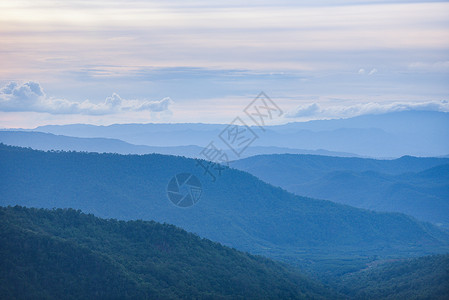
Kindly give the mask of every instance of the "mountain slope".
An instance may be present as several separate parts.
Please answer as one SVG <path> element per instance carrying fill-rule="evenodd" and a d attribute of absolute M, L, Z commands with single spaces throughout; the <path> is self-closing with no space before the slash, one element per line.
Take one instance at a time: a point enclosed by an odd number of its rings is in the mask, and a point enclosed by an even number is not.
<path fill-rule="evenodd" d="M 0 208 L 0 299 L 19 299 L 111 299 L 193 299 L 277 299 L 282 298 L 301 299 L 308 298 L 321 299 L 338 296 L 328 290 L 285 266 L 260 257 L 255 257 L 220 245 L 188 233 L 171 225 L 164 225 L 153 222 L 104 220 L 72 210 L 41 210 L 18 207 Z"/>
<path fill-rule="evenodd" d="M 373 265 L 366 269 L 355 273 L 348 274 L 342 277 L 337 284 L 342 292 L 357 299 L 448 299 L 449 295 L 449 255 L 437 255 L 405 260 L 406 261 L 389 262 L 379 265 Z"/>
<path fill-rule="evenodd" d="M 344 158 L 302 155 L 272 155 L 253 157 L 233 162 L 232 167 L 252 173 L 263 180 L 297 194 L 316 198 L 332 200 L 332 201 L 357 207 L 381 211 L 400 212 L 408 214 L 421 220 L 431 222 L 445 226 L 449 226 L 449 168 L 449 160 L 442 158 L 427 158 L 405 157 L 393 160 L 379 160 L 355 158 Z"/>
<path fill-rule="evenodd" d="M 132 219 L 149 219 L 174 224 L 202 236 L 240 249 L 283 259 L 299 260 L 306 255 L 374 255 L 419 255 L 447 250 L 449 239 L 448 234 L 428 224 L 420 223 L 405 215 L 376 213 L 329 202 L 300 197 L 265 183 L 247 173 L 227 168 L 214 183 L 193 159 L 160 155 L 128 156 L 108 154 L 53 152 L 43 152 L 1 145 L 0 156 L 0 205 L 15 204 L 38 207 L 72 207 L 107 218 Z M 178 173 L 191 173 L 197 176 L 202 184 L 202 198 L 194 207 L 184 208 L 175 207 L 167 198 L 166 187 L 171 178 Z"/>

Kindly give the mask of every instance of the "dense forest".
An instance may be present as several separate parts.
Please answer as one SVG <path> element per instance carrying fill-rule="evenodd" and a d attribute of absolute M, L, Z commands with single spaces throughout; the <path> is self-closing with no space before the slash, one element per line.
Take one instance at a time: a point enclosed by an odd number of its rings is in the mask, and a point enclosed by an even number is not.
<path fill-rule="evenodd" d="M 344 299 L 446 299 L 449 295 L 449 255 L 439 255 L 366 264 L 362 270 L 328 278 L 325 285 L 311 279 L 295 268 L 258 256 L 250 255 L 202 238 L 171 225 L 147 221 L 120 221 L 113 219 L 106 220 L 71 209 L 58 209 L 48 210 L 16 206 L 12 207 L 0 207 L 0 299 L 89 299 L 93 298 L 140 299 L 150 298 L 170 299 Z"/>
<path fill-rule="evenodd" d="M 345 294 L 357 299 L 423 299 L 444 300 L 449 299 L 449 254 L 445 255 L 436 255 L 385 263 L 378 265 L 370 265 L 365 269 L 361 271 L 346 275 L 338 279 L 335 285 L 338 286 L 340 291 Z"/>
<path fill-rule="evenodd" d="M 107 220 L 84 214 L 78 210 L 68 209 L 45 210 L 15 206 L 11 207 L 0 207 L 0 299 L 91 299 L 95 298 L 136 299 L 275 299 L 336 298 L 337 294 L 300 274 L 290 267 L 261 257 L 249 255 L 202 238 L 173 226 L 149 221 L 119 221 L 112 219 Z"/>

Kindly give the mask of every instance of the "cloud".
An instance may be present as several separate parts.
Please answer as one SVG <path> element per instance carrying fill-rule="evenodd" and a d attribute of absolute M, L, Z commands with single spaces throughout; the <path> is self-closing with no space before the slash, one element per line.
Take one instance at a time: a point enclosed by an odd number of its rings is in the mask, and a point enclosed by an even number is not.
<path fill-rule="evenodd" d="M 169 111 L 170 106 L 174 102 L 168 97 L 158 101 L 138 100 L 128 100 L 122 99 L 116 92 L 100 103 L 94 103 L 87 99 L 81 103 L 64 99 L 60 99 L 47 96 L 39 83 L 33 82 L 27 82 L 21 85 L 15 82 L 11 82 L 0 89 L 0 111 L 7 112 L 42 112 L 54 114 L 73 114 L 96 115 L 102 115 L 113 114 L 128 111 L 141 111 L 160 112 Z"/>
<path fill-rule="evenodd" d="M 341 106 L 326 106 L 324 107 L 316 103 L 304 105 L 298 107 L 292 111 L 286 114 L 286 118 L 301 118 L 305 117 L 314 119 L 327 118 L 345 118 L 369 114 L 379 114 L 403 111 L 434 111 L 449 112 L 449 101 L 428 101 L 426 102 L 401 102 L 379 103 L 373 102 L 360 104 Z"/>
<path fill-rule="evenodd" d="M 367 74 L 369 75 L 373 75 L 373 74 L 377 73 L 377 69 L 375 68 L 374 68 Z"/>
<path fill-rule="evenodd" d="M 307 117 L 317 115 L 321 113 L 323 111 L 317 103 L 307 105 L 298 107 L 293 114 L 288 114 L 287 117 Z"/>
<path fill-rule="evenodd" d="M 426 71 L 441 72 L 441 71 L 445 72 L 449 71 L 449 61 L 439 61 L 437 62 L 430 63 L 422 62 L 416 62 L 409 64 L 409 68 L 415 70 Z"/>
<path fill-rule="evenodd" d="M 371 69 L 368 73 L 368 75 L 372 75 L 378 72 L 379 71 L 375 68 Z M 366 74 L 366 70 L 362 68 L 360 68 L 358 72 L 359 75 L 364 75 Z"/>
<path fill-rule="evenodd" d="M 145 110 L 149 110 L 153 112 L 161 112 L 169 110 L 169 105 L 173 104 L 173 100 L 171 98 L 167 97 L 161 100 L 157 101 L 147 101 L 141 104 L 137 109 L 139 111 Z"/>

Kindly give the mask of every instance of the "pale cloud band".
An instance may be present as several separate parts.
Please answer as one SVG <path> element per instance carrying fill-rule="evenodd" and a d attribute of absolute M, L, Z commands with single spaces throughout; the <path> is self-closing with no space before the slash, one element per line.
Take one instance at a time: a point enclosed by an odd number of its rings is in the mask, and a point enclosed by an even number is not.
<path fill-rule="evenodd" d="M 27 82 L 23 84 L 19 84 L 15 82 L 11 82 L 0 89 L 0 111 L 7 112 L 39 112 L 55 114 L 72 114 L 101 115 L 114 114 L 124 112 L 133 111 L 168 112 L 173 101 L 168 97 L 158 101 L 138 100 L 129 100 L 123 99 L 116 93 L 114 93 L 102 102 L 98 103 L 94 103 L 89 100 L 78 102 L 50 97 L 46 95 L 39 83 L 33 82 Z"/>
<path fill-rule="evenodd" d="M 0 46 L 4 67 L 0 71 L 10 78 L 12 73 L 20 78 L 24 69 L 40 73 L 44 70 L 55 71 L 77 70 L 80 65 L 115 65 L 132 68 L 142 66 L 167 67 L 185 66 L 258 69 L 286 69 L 303 70 L 344 69 L 354 61 L 353 51 L 364 61 L 382 60 L 386 58 L 370 52 L 384 50 L 390 54 L 388 64 L 400 67 L 417 63 L 414 59 L 422 59 L 424 64 L 434 64 L 436 60 L 446 60 L 447 56 L 442 57 L 435 54 L 449 49 L 448 28 L 449 3 L 421 1 L 320 1 L 313 3 L 309 1 L 249 1 L 245 2 L 229 1 L 201 1 L 185 2 L 175 1 L 116 1 L 113 6 L 107 1 L 64 1 L 64 6 L 53 0 L 33 1 L 6 1 L 0 4 L 0 36 L 3 42 Z M 402 55 L 412 50 L 419 55 Z M 350 53 L 347 57 L 342 62 L 342 53 Z M 332 65 L 322 61 L 332 58 Z"/>
<path fill-rule="evenodd" d="M 338 118 L 348 118 L 362 115 L 373 114 L 379 114 L 403 111 L 430 111 L 449 112 L 449 101 L 426 101 L 424 102 L 395 102 L 383 103 L 373 102 L 348 105 L 329 105 L 324 107 L 317 103 L 313 103 L 299 106 L 286 114 L 286 118 L 300 118 L 315 119 Z"/>

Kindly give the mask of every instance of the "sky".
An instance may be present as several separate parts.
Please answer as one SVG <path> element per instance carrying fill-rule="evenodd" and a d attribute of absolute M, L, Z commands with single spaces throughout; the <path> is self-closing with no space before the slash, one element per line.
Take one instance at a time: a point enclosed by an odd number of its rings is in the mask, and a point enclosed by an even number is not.
<path fill-rule="evenodd" d="M 228 123 L 235 117 L 263 90 L 284 112 L 273 124 L 316 119 L 349 117 L 364 114 L 406 110 L 424 110 L 449 111 L 449 2 L 362 0 L 336 1 L 319 0 L 315 1 L 186 1 L 160 0 L 102 1 L 0 0 L 0 128 L 33 128 L 40 125 L 82 123 L 105 125 L 116 123 L 178 123 L 183 122 Z"/>

